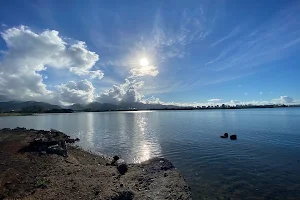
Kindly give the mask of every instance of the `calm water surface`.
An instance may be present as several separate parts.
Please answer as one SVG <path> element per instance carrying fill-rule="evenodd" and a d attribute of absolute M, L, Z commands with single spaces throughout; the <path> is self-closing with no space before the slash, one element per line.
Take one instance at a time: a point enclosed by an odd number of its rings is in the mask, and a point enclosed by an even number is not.
<path fill-rule="evenodd" d="M 281 108 L 277 109 L 220 110 L 202 111 L 164 111 L 142 112 L 115 112 L 93 113 L 51 114 L 34 116 L 10 117 L 0 117 L 0 128 L 8 127 L 13 128 L 17 126 L 38 129 L 48 129 L 52 128 L 60 130 L 70 135 L 81 139 L 79 145 L 86 149 L 111 155 L 119 155 L 128 162 L 140 162 L 155 156 L 162 156 L 170 160 L 183 174 L 186 180 L 191 187 L 194 199 L 300 199 L 300 108 Z M 218 137 L 225 132 L 238 134 L 238 141 L 232 141 Z"/>

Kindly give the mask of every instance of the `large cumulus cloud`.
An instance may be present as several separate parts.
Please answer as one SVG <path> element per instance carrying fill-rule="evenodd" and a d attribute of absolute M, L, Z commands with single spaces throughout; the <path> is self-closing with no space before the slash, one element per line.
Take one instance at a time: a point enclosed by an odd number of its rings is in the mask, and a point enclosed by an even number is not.
<path fill-rule="evenodd" d="M 93 85 L 90 81 L 86 80 L 82 80 L 77 82 L 73 81 L 69 81 L 68 83 L 59 85 L 57 87 L 59 91 L 58 98 L 62 104 L 68 104 L 79 103 L 79 104 L 84 102 L 86 103 L 93 102 L 95 97 L 95 89 Z"/>
<path fill-rule="evenodd" d="M 7 50 L 1 51 L 2 53 L 0 64 L 0 95 L 5 96 L 10 99 L 21 100 L 30 100 L 28 99 L 55 102 L 54 98 L 58 95 L 53 91 L 48 90 L 46 85 L 43 82 L 43 78 L 40 73 L 48 67 L 59 69 L 65 68 L 76 75 L 88 77 L 92 79 L 100 79 L 104 76 L 101 70 L 92 70 L 93 67 L 98 60 L 98 55 L 94 52 L 89 51 L 85 43 L 80 41 L 72 42 L 67 42 L 61 37 L 60 37 L 58 32 L 54 30 L 46 30 L 40 33 L 37 33 L 25 26 L 21 26 L 8 29 L 0 34 L 7 46 Z M 86 100 L 90 98 L 82 98 L 82 100 Z"/>
<path fill-rule="evenodd" d="M 144 96 L 139 92 L 138 91 L 139 88 L 143 86 L 144 82 L 143 81 L 139 81 L 126 79 L 124 84 L 119 85 L 115 85 L 110 89 L 102 93 L 101 94 L 97 99 L 98 102 L 105 103 L 113 103 L 115 104 L 126 103 L 141 102 Z"/>

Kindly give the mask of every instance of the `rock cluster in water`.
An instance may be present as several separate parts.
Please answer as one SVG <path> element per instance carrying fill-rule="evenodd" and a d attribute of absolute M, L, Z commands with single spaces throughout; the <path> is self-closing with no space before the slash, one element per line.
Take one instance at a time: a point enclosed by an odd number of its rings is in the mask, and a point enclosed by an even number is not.
<path fill-rule="evenodd" d="M 237 140 L 237 135 L 230 135 L 230 139 L 233 140 Z M 225 134 L 219 137 L 223 138 L 228 138 L 228 133 L 224 133 Z"/>

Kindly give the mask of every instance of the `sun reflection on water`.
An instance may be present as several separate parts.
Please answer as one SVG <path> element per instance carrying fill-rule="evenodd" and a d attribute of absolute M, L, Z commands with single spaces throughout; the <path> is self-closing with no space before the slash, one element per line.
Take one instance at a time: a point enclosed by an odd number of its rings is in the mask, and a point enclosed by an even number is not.
<path fill-rule="evenodd" d="M 152 134 L 152 130 L 149 129 L 148 120 L 148 118 L 141 116 L 139 116 L 137 120 L 137 125 L 138 129 L 137 131 L 138 137 L 140 141 L 139 142 L 138 149 L 136 149 L 136 156 L 134 159 L 134 163 L 139 163 L 147 160 L 160 154 L 161 152 L 161 148 L 155 136 L 155 134 Z"/>

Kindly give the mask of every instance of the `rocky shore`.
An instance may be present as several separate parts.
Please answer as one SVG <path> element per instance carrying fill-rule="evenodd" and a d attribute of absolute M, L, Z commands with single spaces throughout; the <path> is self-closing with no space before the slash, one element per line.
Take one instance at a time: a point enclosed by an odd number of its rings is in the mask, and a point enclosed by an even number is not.
<path fill-rule="evenodd" d="M 128 164 L 120 162 L 119 156 L 115 156 L 114 158 L 104 157 L 87 152 L 71 144 L 80 139 L 73 139 L 60 131 L 52 130 L 48 131 L 20 128 L 0 130 L 0 199 L 90 199 L 113 200 L 125 200 L 140 199 L 144 200 L 157 199 L 191 199 L 190 189 L 177 169 L 168 160 L 161 158 L 155 158 L 139 164 Z"/>

